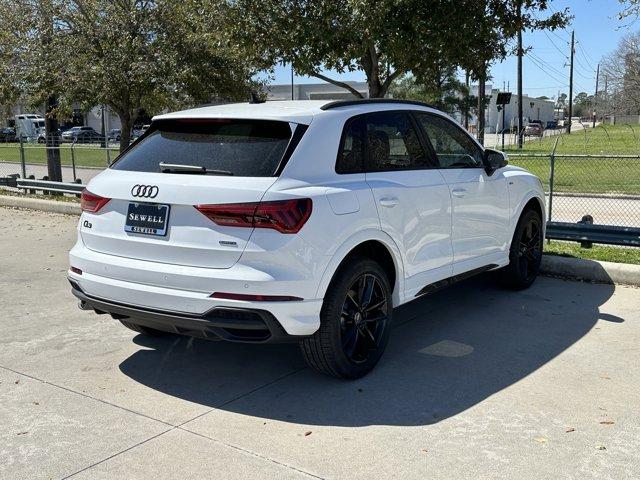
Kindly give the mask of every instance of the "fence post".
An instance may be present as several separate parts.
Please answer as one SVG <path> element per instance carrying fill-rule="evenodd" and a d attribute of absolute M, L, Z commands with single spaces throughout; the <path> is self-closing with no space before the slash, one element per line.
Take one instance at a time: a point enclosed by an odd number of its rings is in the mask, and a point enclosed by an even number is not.
<path fill-rule="evenodd" d="M 111 165 L 110 150 L 108 146 L 106 148 L 106 153 L 107 167 L 109 167 Z"/>
<path fill-rule="evenodd" d="M 75 155 L 74 146 L 76 144 L 72 143 L 70 148 L 71 154 L 72 169 L 73 177 L 73 181 L 75 182 L 77 178 L 76 171 Z"/>
<path fill-rule="evenodd" d="M 560 138 L 558 137 L 555 142 L 553 149 L 550 156 L 550 162 L 549 185 L 549 194 L 548 217 L 548 222 L 552 221 L 553 194 L 554 188 L 555 163 L 555 154 L 557 147 L 558 142 Z"/>
<path fill-rule="evenodd" d="M 22 137 L 20 137 L 20 143 L 19 147 L 20 155 L 21 168 L 22 178 L 26 178 L 26 165 L 24 148 L 23 141 Z"/>

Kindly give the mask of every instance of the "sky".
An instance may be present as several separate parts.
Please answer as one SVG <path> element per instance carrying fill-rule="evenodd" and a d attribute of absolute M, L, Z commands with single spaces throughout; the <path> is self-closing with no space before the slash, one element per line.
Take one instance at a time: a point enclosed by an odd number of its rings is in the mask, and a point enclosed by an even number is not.
<path fill-rule="evenodd" d="M 596 67 L 601 58 L 615 49 L 621 36 L 640 29 L 640 21 L 629 26 L 627 21 L 620 21 L 617 16 L 621 6 L 617 0 L 552 0 L 549 12 L 558 11 L 568 7 L 573 18 L 570 25 L 563 29 L 552 32 L 525 32 L 523 39 L 524 46 L 532 47 L 523 61 L 523 93 L 536 97 L 544 95 L 550 98 L 557 98 L 558 91 L 568 93 L 569 73 L 569 58 L 571 30 L 575 30 L 576 48 L 574 63 L 574 95 L 583 91 L 590 94 L 594 93 L 596 78 Z M 515 92 L 517 88 L 517 58 L 511 57 L 502 62 L 494 65 L 491 70 L 493 87 L 501 89 L 509 83 L 510 90 Z M 276 67 L 274 84 L 290 83 L 291 78 L 290 66 Z M 334 72 L 325 72 L 334 79 L 364 81 L 364 74 L 360 72 L 339 75 Z M 314 78 L 295 76 L 294 83 L 317 83 L 322 81 Z"/>

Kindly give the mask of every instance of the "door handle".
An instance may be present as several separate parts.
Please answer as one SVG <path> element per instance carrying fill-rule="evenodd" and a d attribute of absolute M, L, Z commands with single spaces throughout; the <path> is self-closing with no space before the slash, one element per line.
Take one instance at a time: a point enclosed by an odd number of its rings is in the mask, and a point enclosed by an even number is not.
<path fill-rule="evenodd" d="M 463 188 L 456 188 L 451 191 L 452 195 L 453 195 L 457 197 L 464 197 L 467 191 Z"/>
<path fill-rule="evenodd" d="M 384 197 L 380 199 L 379 200 L 380 205 L 389 208 L 396 206 L 399 202 L 399 201 L 397 197 Z"/>

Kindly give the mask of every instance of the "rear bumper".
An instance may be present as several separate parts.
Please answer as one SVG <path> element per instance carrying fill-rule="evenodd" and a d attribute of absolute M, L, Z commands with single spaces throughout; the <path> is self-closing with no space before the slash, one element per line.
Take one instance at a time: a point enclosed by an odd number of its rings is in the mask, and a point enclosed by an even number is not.
<path fill-rule="evenodd" d="M 93 310 L 98 314 L 109 314 L 115 319 L 163 331 L 213 340 L 224 340 L 245 343 L 278 343 L 295 342 L 305 337 L 305 335 L 289 335 L 275 317 L 268 311 L 259 309 L 234 307 L 214 307 L 203 314 L 191 314 L 162 311 L 117 303 L 109 300 L 97 298 L 86 294 L 74 279 L 69 278 L 72 292 L 80 301 L 80 307 L 84 310 Z"/>
<path fill-rule="evenodd" d="M 106 302 L 112 305 L 127 307 L 139 311 L 165 314 L 169 317 L 206 320 L 208 315 L 215 309 L 261 311 L 267 312 L 277 322 L 287 335 L 298 338 L 311 335 L 319 328 L 322 299 L 314 298 L 318 283 L 312 277 L 285 270 L 279 265 L 271 266 L 275 272 L 253 266 L 244 265 L 239 263 L 228 269 L 213 269 L 173 265 L 114 256 L 91 251 L 78 241 L 70 253 L 70 264 L 83 271 L 81 275 L 69 270 L 68 277 L 89 300 Z M 251 301 L 211 298 L 212 292 L 225 292 L 282 296 L 295 296 L 305 299 L 292 301 Z M 142 315 L 127 315 L 132 319 L 136 319 Z M 274 337 L 281 336 L 271 329 Z M 102 311 L 112 311 L 96 308 Z"/>

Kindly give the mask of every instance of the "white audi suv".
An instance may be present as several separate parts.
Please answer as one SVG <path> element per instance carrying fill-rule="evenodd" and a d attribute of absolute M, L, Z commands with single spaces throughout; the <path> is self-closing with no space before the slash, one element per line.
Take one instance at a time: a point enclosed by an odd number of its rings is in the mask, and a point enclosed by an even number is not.
<path fill-rule="evenodd" d="M 541 259 L 545 225 L 545 197 L 539 179 L 522 168 L 507 165 L 505 154 L 484 148 L 447 115 L 416 101 L 376 100 L 349 101 L 298 101 L 234 104 L 199 108 L 155 117 L 149 129 L 107 169 L 90 181 L 83 195 L 77 242 L 70 253 L 69 281 L 82 309 L 108 314 L 136 332 L 150 335 L 168 332 L 204 338 L 244 342 L 298 342 L 308 364 L 322 373 L 354 379 L 369 372 L 379 360 L 388 341 L 393 308 L 471 275 L 492 270 L 511 288 L 528 288 L 537 275 Z"/>

